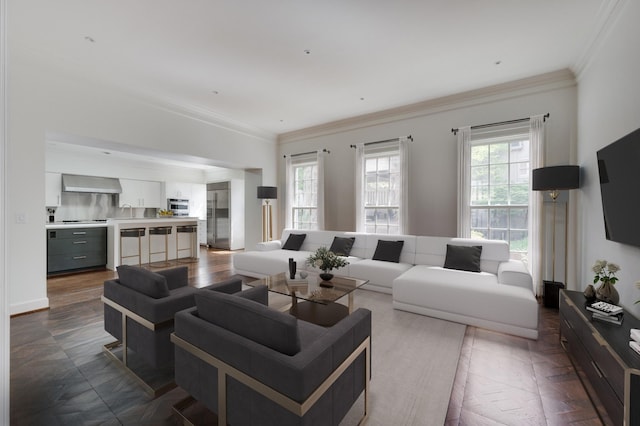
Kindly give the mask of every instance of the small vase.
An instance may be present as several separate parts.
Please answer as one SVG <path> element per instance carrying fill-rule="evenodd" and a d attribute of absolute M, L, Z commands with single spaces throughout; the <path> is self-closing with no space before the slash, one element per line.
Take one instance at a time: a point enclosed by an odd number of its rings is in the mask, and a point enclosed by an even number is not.
<path fill-rule="evenodd" d="M 584 293 L 585 298 L 590 302 L 594 301 L 596 298 L 596 291 L 593 285 L 589 284 L 585 290 Z"/>
<path fill-rule="evenodd" d="M 320 278 L 324 281 L 330 281 L 334 276 L 333 274 L 326 272 L 324 272 L 319 274 Z"/>
<path fill-rule="evenodd" d="M 297 266 L 296 262 L 292 259 L 294 258 L 289 258 L 289 269 L 290 279 L 295 279 L 295 277 Z"/>
<path fill-rule="evenodd" d="M 596 295 L 597 299 L 611 304 L 617 305 L 619 301 L 619 294 L 615 288 L 614 284 L 612 284 L 608 281 L 604 281 L 600 287 L 596 291 Z"/>

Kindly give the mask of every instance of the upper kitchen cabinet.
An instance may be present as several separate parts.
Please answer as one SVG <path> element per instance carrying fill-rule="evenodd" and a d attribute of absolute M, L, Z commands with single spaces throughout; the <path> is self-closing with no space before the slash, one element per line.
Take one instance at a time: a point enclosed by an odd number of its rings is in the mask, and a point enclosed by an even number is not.
<path fill-rule="evenodd" d="M 128 205 L 135 208 L 139 207 L 152 208 L 166 208 L 166 200 L 163 200 L 162 193 L 162 182 L 125 179 L 120 179 L 120 183 L 122 187 L 122 192 L 119 196 L 119 207 L 124 207 Z"/>
<path fill-rule="evenodd" d="M 47 172 L 45 174 L 46 183 L 45 186 L 45 207 L 57 207 L 61 205 L 61 200 L 62 182 L 61 173 Z"/>
<path fill-rule="evenodd" d="M 169 182 L 165 182 L 165 198 L 182 199 L 191 199 L 192 193 L 191 183 Z"/>

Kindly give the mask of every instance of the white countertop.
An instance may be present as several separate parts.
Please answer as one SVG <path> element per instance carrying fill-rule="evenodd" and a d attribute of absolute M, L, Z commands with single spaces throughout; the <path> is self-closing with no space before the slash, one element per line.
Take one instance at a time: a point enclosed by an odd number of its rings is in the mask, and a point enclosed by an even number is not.
<path fill-rule="evenodd" d="M 119 226 L 126 225 L 131 225 L 144 226 L 148 224 L 152 226 L 156 224 L 175 224 L 183 222 L 193 223 L 198 221 L 200 219 L 197 217 L 167 217 L 151 218 L 113 218 L 107 219 L 107 225 L 115 225 Z"/>
<path fill-rule="evenodd" d="M 107 227 L 107 223 L 103 222 L 69 222 L 65 223 L 61 222 L 54 222 L 52 223 L 46 223 L 45 226 L 46 229 L 62 229 L 85 228 L 98 228 L 102 227 L 103 228 Z"/>

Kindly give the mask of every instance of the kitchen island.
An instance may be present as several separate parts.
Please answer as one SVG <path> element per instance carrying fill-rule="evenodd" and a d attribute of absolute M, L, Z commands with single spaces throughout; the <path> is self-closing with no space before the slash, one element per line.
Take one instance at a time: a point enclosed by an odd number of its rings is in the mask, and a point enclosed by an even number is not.
<path fill-rule="evenodd" d="M 165 260 L 165 249 L 167 253 L 166 258 L 170 260 L 189 257 L 198 258 L 199 254 L 197 236 L 197 232 L 193 235 L 189 233 L 177 232 L 178 227 L 187 226 L 193 226 L 197 231 L 198 217 L 168 217 L 166 218 L 115 218 L 107 220 L 107 268 L 114 270 L 121 264 L 138 265 L 136 264 L 161 263 Z M 150 228 L 167 227 L 166 239 L 164 234 L 156 234 L 150 235 Z M 140 237 L 138 238 L 136 229 L 141 229 Z M 121 238 L 122 230 L 127 236 Z"/>

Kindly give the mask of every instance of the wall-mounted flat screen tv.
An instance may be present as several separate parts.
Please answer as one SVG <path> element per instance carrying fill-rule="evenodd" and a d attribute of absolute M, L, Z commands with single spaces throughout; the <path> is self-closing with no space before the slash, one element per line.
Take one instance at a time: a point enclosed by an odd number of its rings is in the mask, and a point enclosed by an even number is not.
<path fill-rule="evenodd" d="M 640 247 L 640 128 L 609 145 L 597 151 L 597 155 L 602 203 L 606 237 L 609 240 Z"/>

